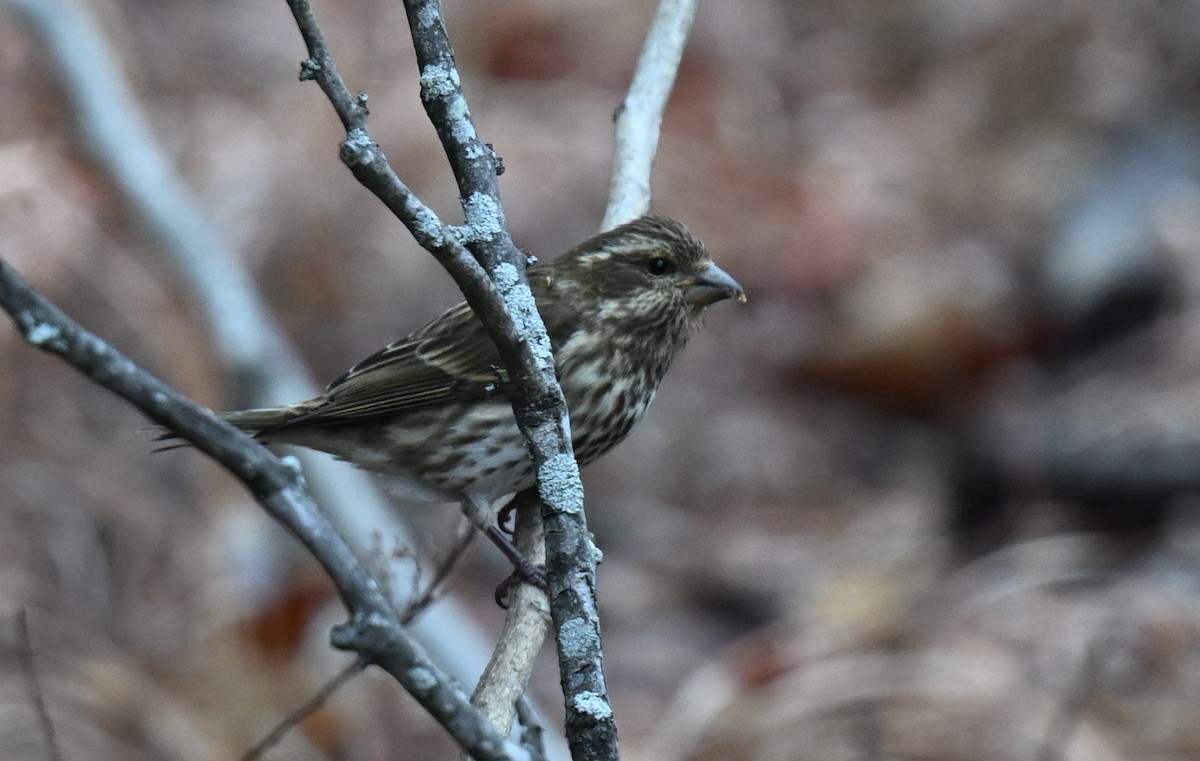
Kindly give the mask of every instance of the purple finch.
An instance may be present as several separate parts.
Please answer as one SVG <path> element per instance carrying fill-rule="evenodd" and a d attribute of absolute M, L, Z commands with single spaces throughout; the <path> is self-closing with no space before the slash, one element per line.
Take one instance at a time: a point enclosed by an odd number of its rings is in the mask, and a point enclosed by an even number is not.
<path fill-rule="evenodd" d="M 323 395 L 297 404 L 225 413 L 221 417 L 263 441 L 295 444 L 323 451 L 389 477 L 389 484 L 402 497 L 420 501 L 459 502 L 477 524 L 497 498 L 535 484 L 534 470 L 504 387 L 499 355 L 480 321 L 465 303 L 460 303 L 410 335 L 373 354 L 331 384 Z M 569 410 L 575 456 L 584 466 L 620 442 L 645 412 L 673 358 L 685 344 L 708 306 L 732 296 L 745 301 L 742 286 L 714 264 L 702 243 L 681 224 L 660 216 L 646 216 L 587 240 L 557 260 L 529 267 L 529 283 L 552 343 L 557 373 Z"/>

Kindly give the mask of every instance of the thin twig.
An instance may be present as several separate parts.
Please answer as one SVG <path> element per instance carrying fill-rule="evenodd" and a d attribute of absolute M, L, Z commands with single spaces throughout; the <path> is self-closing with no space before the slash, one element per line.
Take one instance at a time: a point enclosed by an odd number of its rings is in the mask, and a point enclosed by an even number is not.
<path fill-rule="evenodd" d="M 614 164 L 609 198 L 602 226 L 603 231 L 610 229 L 647 212 L 651 201 L 650 175 L 658 144 L 663 113 L 674 84 L 683 52 L 700 0 L 661 0 L 647 35 L 630 88 L 616 116 Z"/>
<path fill-rule="evenodd" d="M 545 745 L 545 733 L 535 709 L 526 696 L 522 696 L 517 701 L 516 706 L 517 718 L 520 723 L 521 744 L 528 749 L 532 755 L 531 761 L 546 761 L 547 757 Z"/>
<path fill-rule="evenodd" d="M 400 617 L 402 623 L 407 627 L 419 616 L 429 609 L 449 577 L 469 548 L 478 532 L 463 519 L 460 523 L 461 527 L 453 544 L 447 554 L 435 567 L 435 571 L 422 593 L 413 597 L 406 606 Z"/>
<path fill-rule="evenodd" d="M 341 143 L 340 156 L 357 180 L 378 197 L 405 226 L 418 244 L 434 255 L 453 278 L 485 325 L 494 326 L 510 337 L 520 336 L 519 329 L 504 307 L 504 300 L 489 276 L 450 228 L 402 182 L 371 135 L 363 96 L 352 97 L 337 69 L 307 0 L 287 0 L 309 52 L 309 58 L 302 63 L 300 79 L 315 81 L 326 95 L 346 130 L 346 139 Z"/>
<path fill-rule="evenodd" d="M 241 757 L 241 761 L 255 761 L 277 745 L 289 732 L 300 724 L 319 708 L 342 687 L 369 665 L 362 657 L 358 657 L 325 683 L 311 698 L 288 714 L 265 736 Z"/>
<path fill-rule="evenodd" d="M 583 490 L 571 445 L 566 405 L 557 382 L 548 336 L 524 275 L 525 259 L 509 238 L 496 186 L 496 157 L 479 138 L 470 118 L 440 5 L 436 0 L 404 0 L 421 78 L 421 99 L 443 143 L 459 187 L 466 225 L 456 232 L 447 227 L 402 184 L 369 133 L 363 97 L 352 98 L 338 74 L 307 0 L 288 0 L 311 57 L 302 64 L 301 77 L 318 81 L 348 132 L 340 155 L 359 181 L 374 192 L 411 231 L 418 243 L 434 254 L 454 278 L 493 339 L 510 380 L 508 390 L 517 423 L 526 438 L 537 474 L 547 533 L 547 569 L 567 717 L 567 733 L 575 758 L 618 759 L 616 728 L 604 678 L 595 589 L 596 550 L 590 538 L 583 509 Z M 464 257 L 460 237 L 475 257 Z"/>
<path fill-rule="evenodd" d="M 62 756 L 57 740 L 55 729 L 44 699 L 35 665 L 32 644 L 28 628 L 26 611 L 22 609 L 16 613 L 16 650 L 30 699 L 38 719 L 40 729 L 46 745 L 47 757 L 52 761 L 62 761 Z"/>
<path fill-rule="evenodd" d="M 81 327 L 41 296 L 4 261 L 0 259 L 0 307 L 7 311 L 28 343 L 60 357 L 100 385 L 116 393 L 152 419 L 176 433 L 238 477 L 270 515 L 291 532 L 321 564 L 350 613 L 350 621 L 336 628 L 331 638 L 335 646 L 359 653 L 394 676 L 474 758 L 496 761 L 528 757 L 523 749 L 498 735 L 457 690 L 450 680 L 403 628 L 393 607 L 348 545 L 310 499 L 299 473 L 246 435 L 201 408 L 141 368 L 105 342 Z"/>
<path fill-rule="evenodd" d="M 330 679 L 312 696 L 285 716 L 257 743 L 242 756 L 242 761 L 255 761 L 276 745 L 291 731 L 327 702 L 335 693 L 369 665 L 365 659 L 358 657 Z M 420 594 L 414 594 L 400 615 L 400 622 L 407 627 L 420 615 L 429 609 L 448 576 L 457 565 L 476 535 L 475 529 L 464 522 L 466 530 L 460 532 L 446 557 L 438 563 L 434 574 Z"/>

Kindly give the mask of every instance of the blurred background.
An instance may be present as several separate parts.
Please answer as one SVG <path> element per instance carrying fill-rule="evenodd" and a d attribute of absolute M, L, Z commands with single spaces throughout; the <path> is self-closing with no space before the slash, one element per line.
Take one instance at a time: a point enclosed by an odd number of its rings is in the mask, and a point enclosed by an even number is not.
<path fill-rule="evenodd" d="M 719 304 L 668 377 L 649 416 L 622 447 L 584 472 L 590 524 L 605 555 L 599 578 L 608 679 L 626 758 L 661 761 L 836 759 L 1200 759 L 1200 146 L 1200 3 L 1177 0 L 767 0 L 703 6 L 667 113 L 653 184 L 656 210 L 688 223 L 749 293 L 749 304 Z M 27 610 L 34 662 L 66 759 L 216 759 L 236 757 L 348 661 L 326 645 L 341 610 L 322 575 L 224 472 L 191 451 L 155 454 L 145 419 L 59 362 L 26 346 L 5 324 L 0 342 L 0 757 L 45 758 L 13 622 Z M 304 48 L 282 1 L 93 0 L 89 3 L 174 167 L 253 277 L 268 308 L 322 384 L 459 299 L 452 282 L 336 159 L 341 127 L 315 85 L 295 79 Z M 74 317 L 199 402 L 220 410 L 244 405 L 250 392 L 217 353 L 192 289 L 103 167 L 87 153 L 47 43 L 15 12 L 0 19 L 0 254 Z M 653 7 L 630 0 L 449 2 L 447 16 L 476 125 L 505 161 L 501 187 L 515 240 L 548 258 L 596 232 L 607 195 L 613 113 L 630 78 Z M 370 96 L 373 132 L 403 179 L 449 221 L 459 219 L 453 181 L 422 108 L 401 4 L 361 0 L 315 5 L 343 77 Z M 343 689 L 267 758 L 453 758 L 442 732 L 390 681 L 368 672 Z M 507 571 L 491 548 L 477 543 L 450 581 L 450 592 L 490 637 L 502 619 L 491 592 Z M 380 530 L 379 557 L 425 566 L 452 542 L 455 508 L 405 509 L 415 528 L 404 543 Z M 552 656 L 535 672 L 531 692 L 556 722 L 560 701 Z"/>

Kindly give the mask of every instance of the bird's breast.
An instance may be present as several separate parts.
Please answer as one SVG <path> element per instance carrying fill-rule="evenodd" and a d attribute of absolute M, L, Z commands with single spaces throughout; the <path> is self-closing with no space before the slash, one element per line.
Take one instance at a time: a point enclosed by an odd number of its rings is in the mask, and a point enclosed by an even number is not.
<path fill-rule="evenodd" d="M 570 413 L 574 448 L 577 459 L 584 464 L 605 453 L 625 437 L 650 405 L 665 369 L 657 363 L 641 361 L 633 353 L 609 350 L 585 350 L 584 345 L 573 347 L 567 343 L 559 353 L 559 378 Z M 591 348 L 600 345 L 593 342 Z"/>

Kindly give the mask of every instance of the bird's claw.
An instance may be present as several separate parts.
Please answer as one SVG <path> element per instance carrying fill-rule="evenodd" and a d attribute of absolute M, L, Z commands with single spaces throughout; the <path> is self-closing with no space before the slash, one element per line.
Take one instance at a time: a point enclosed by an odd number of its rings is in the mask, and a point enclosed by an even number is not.
<path fill-rule="evenodd" d="M 515 533 L 515 513 L 517 505 L 517 500 L 513 499 L 498 511 L 496 520 L 498 529 L 511 536 Z"/>
<path fill-rule="evenodd" d="M 527 583 L 548 593 L 548 586 L 545 574 L 545 568 L 522 558 L 522 562 L 516 563 L 512 573 L 495 588 L 495 602 L 501 609 L 509 609 L 511 595 L 520 583 Z"/>

